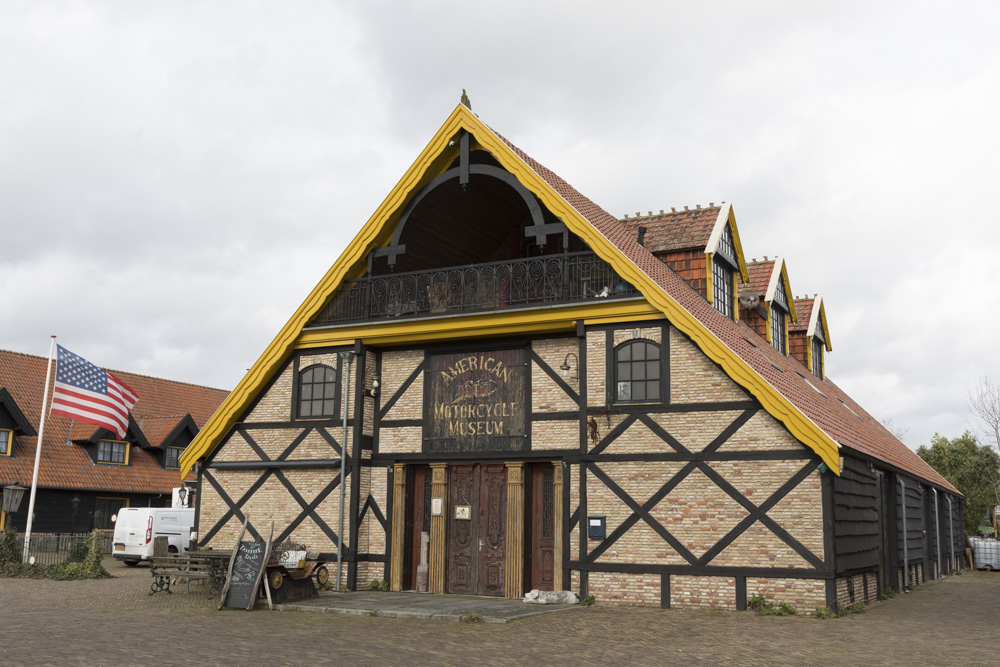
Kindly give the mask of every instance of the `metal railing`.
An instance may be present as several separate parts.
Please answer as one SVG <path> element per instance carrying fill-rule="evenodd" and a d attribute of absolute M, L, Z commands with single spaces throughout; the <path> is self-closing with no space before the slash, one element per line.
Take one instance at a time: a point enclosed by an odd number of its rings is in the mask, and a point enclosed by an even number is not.
<path fill-rule="evenodd" d="M 86 556 L 87 548 L 88 533 L 42 533 L 32 532 L 29 553 L 29 557 L 35 557 L 35 564 L 56 564 L 81 560 Z M 99 532 L 102 540 L 102 554 L 107 555 L 112 553 L 113 531 L 108 530 Z M 24 533 L 18 533 L 15 538 L 16 544 L 16 553 L 23 553 Z"/>
<path fill-rule="evenodd" d="M 595 299 L 636 296 L 637 290 L 621 278 L 609 264 L 591 252 L 554 255 L 458 267 L 366 277 L 344 282 L 324 309 L 308 326 L 315 327 L 392 318 L 430 316 L 445 313 L 489 311 L 512 307 L 539 306 Z"/>

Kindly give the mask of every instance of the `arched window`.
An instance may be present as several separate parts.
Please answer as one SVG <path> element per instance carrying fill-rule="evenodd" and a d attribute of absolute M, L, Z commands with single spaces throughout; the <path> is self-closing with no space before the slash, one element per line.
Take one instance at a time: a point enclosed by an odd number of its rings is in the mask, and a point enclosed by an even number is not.
<path fill-rule="evenodd" d="M 615 403 L 637 402 L 657 402 L 661 400 L 661 366 L 659 345 L 647 340 L 640 339 L 627 342 L 615 349 Z"/>
<path fill-rule="evenodd" d="M 299 373 L 298 388 L 298 418 L 332 418 L 336 417 L 338 391 L 337 372 L 334 368 L 324 365 L 314 365 L 303 370 Z"/>

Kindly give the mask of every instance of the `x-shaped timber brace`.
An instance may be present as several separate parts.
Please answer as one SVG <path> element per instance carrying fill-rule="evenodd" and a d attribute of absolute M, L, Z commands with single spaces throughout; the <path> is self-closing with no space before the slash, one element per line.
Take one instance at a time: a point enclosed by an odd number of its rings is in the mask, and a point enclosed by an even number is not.
<path fill-rule="evenodd" d="M 276 544 L 288 538 L 306 518 L 311 518 L 324 534 L 339 548 L 340 544 L 339 536 L 316 512 L 317 507 L 339 486 L 339 475 L 335 477 L 311 502 L 307 502 L 279 468 L 284 467 L 293 467 L 295 462 L 287 460 L 291 453 L 315 430 L 341 459 L 308 460 L 309 468 L 332 466 L 339 466 L 344 458 L 342 448 L 333 436 L 324 427 L 309 427 L 304 429 L 277 458 L 271 459 L 243 427 L 237 427 L 237 431 L 259 457 L 259 462 L 223 462 L 213 463 L 210 468 L 203 469 L 202 474 L 215 490 L 229 509 L 199 542 L 200 547 L 206 545 L 234 516 L 242 522 L 245 518 L 242 508 L 272 475 L 278 480 L 303 510 L 275 539 Z M 213 474 L 212 470 L 260 468 L 266 468 L 259 478 L 246 491 L 235 503 Z M 385 518 L 373 497 L 369 494 L 358 520 L 362 521 L 370 509 L 384 529 L 386 524 Z M 260 540 L 260 535 L 250 522 L 248 529 L 255 539 Z M 349 546 L 344 549 L 345 557 L 349 560 L 355 555 Z M 354 466 L 348 455 L 345 463 L 347 471 L 352 471 Z"/>
<path fill-rule="evenodd" d="M 568 562 L 569 568 L 581 570 L 581 594 L 586 595 L 586 573 L 632 571 L 664 575 L 664 591 L 669 599 L 669 575 L 683 573 L 722 576 L 808 576 L 812 578 L 827 578 L 830 573 L 825 562 L 766 514 L 821 465 L 819 460 L 802 451 L 790 450 L 729 453 L 716 451 L 760 409 L 755 406 L 745 410 L 704 449 L 693 453 L 646 414 L 633 414 L 628 416 L 580 459 L 580 504 L 570 518 L 569 533 L 577 526 L 586 510 L 586 478 L 588 470 L 631 510 L 632 514 L 593 549 L 588 551 L 587 526 L 580 527 L 579 560 Z M 649 513 L 694 470 L 699 470 L 719 488 L 749 513 L 700 557 L 696 556 Z M 710 562 L 757 521 L 763 525 L 815 568 L 749 568 L 734 566 L 711 566 Z M 789 460 L 807 459 L 804 465 L 764 501 L 758 505 L 748 499 L 711 467 L 710 463 L 737 460 Z M 641 519 L 687 561 L 687 565 L 599 563 L 598 559 Z M 634 460 L 671 461 L 687 461 L 686 465 L 661 486 L 659 490 L 641 505 L 604 472 L 597 463 Z M 634 454 L 607 455 L 601 453 L 638 420 L 676 452 L 641 456 Z"/>

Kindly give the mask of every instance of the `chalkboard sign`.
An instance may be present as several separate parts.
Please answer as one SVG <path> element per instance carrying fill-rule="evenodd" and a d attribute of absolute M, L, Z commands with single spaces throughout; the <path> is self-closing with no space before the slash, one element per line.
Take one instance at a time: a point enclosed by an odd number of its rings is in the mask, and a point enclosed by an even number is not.
<path fill-rule="evenodd" d="M 255 598 L 259 581 L 260 572 L 264 565 L 268 543 L 261 541 L 241 541 L 234 553 L 228 585 L 222 606 L 230 608 L 250 608 Z"/>

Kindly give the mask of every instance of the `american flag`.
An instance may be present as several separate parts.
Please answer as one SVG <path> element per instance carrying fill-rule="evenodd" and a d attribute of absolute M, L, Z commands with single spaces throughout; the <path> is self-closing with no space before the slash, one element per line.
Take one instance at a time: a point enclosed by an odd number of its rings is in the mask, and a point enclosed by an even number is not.
<path fill-rule="evenodd" d="M 130 410 L 139 398 L 128 385 L 60 345 L 58 349 L 58 361 L 51 413 L 65 416 L 75 420 L 100 426 L 116 433 L 119 438 L 124 438 L 127 431 Z"/>

